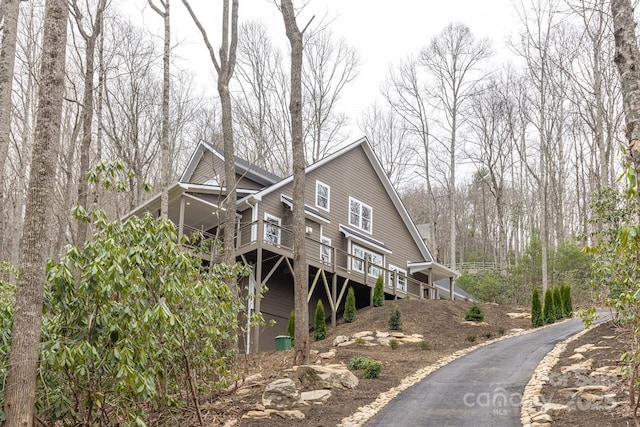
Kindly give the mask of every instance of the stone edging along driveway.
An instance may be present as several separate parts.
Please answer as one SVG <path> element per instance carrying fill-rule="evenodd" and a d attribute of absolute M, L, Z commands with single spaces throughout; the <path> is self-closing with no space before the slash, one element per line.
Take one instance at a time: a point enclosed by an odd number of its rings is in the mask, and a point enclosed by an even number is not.
<path fill-rule="evenodd" d="M 373 402 L 367 405 L 360 407 L 356 413 L 342 420 L 338 427 L 356 427 L 364 425 L 367 421 L 375 415 L 388 403 L 402 392 L 425 378 L 438 369 L 478 349 L 496 342 L 538 331 L 545 328 L 552 327 L 560 322 L 538 328 L 525 330 L 519 330 L 495 339 L 487 341 L 465 349 L 456 352 L 448 356 L 443 357 L 433 364 L 427 366 L 408 376 L 403 379 L 398 386 L 394 387 L 387 391 L 379 394 L 378 398 Z M 527 396 L 526 391 L 529 386 L 528 383 L 524 396 Z M 586 330 L 579 333 L 578 336 L 586 332 Z M 564 342 L 570 342 L 573 337 Z M 555 365 L 557 362 L 557 352 Z M 552 352 L 556 350 L 555 347 Z"/>

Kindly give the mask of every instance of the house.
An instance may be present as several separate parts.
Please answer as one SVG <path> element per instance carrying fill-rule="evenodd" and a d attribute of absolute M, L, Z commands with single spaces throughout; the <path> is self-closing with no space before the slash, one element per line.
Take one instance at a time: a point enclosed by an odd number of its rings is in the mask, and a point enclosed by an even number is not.
<path fill-rule="evenodd" d="M 371 305 L 375 281 L 380 276 L 384 278 L 386 298 L 440 298 L 440 291 L 434 282 L 444 280 L 453 291 L 457 273 L 435 261 L 395 190 L 388 179 L 367 140 L 363 138 L 306 168 L 305 182 L 306 244 L 310 313 L 311 317 L 318 300 L 322 300 L 334 326 L 343 308 L 348 287 L 353 287 L 358 308 Z M 286 333 L 288 317 L 294 306 L 293 289 L 293 236 L 292 229 L 293 177 L 283 179 L 239 159 L 235 159 L 237 185 L 236 226 L 236 255 L 238 260 L 252 266 L 253 273 L 243 285 L 252 295 L 267 288 L 262 299 L 254 299 L 247 309 L 262 313 L 267 322 L 274 320 L 277 326 L 254 328 L 246 339 L 245 350 L 273 349 L 275 336 Z M 227 189 L 224 184 L 224 156 L 221 150 L 205 142 L 200 142 L 179 181 L 169 189 L 169 218 L 177 225 L 180 235 L 200 232 L 201 241 L 212 240 L 221 235 L 222 208 Z M 160 199 L 159 194 L 131 213 L 140 215 L 147 211 L 159 213 Z M 218 259 L 215 247 L 206 245 L 201 249 L 196 248 L 205 265 Z M 447 293 L 453 298 L 457 292 Z"/>

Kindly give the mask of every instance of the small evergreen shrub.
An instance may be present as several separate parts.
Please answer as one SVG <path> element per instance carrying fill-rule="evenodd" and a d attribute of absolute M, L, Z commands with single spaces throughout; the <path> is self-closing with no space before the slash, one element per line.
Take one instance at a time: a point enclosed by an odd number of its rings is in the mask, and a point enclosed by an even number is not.
<path fill-rule="evenodd" d="M 477 335 L 468 335 L 466 338 L 467 341 L 471 343 L 475 342 L 477 337 L 475 336 Z"/>
<path fill-rule="evenodd" d="M 561 292 L 563 300 L 564 317 L 568 317 L 566 318 L 572 317 L 573 313 L 573 310 L 571 298 L 571 289 L 569 284 L 567 284 L 562 287 Z"/>
<path fill-rule="evenodd" d="M 430 343 L 428 340 L 422 339 L 418 344 L 419 348 L 423 350 L 429 350 L 430 348 Z"/>
<path fill-rule="evenodd" d="M 555 314 L 553 296 L 552 290 L 549 288 L 547 288 L 544 298 L 543 315 L 543 320 L 545 324 L 554 323 L 556 319 L 555 318 Z"/>
<path fill-rule="evenodd" d="M 544 323 L 543 315 L 542 311 L 542 307 L 539 294 L 537 286 L 533 291 L 531 309 L 531 326 L 535 328 L 543 325 Z"/>
<path fill-rule="evenodd" d="M 370 379 L 378 377 L 382 367 L 382 362 L 380 361 L 361 356 L 356 356 L 351 359 L 348 365 L 349 369 L 356 370 L 364 370 L 363 378 Z"/>
<path fill-rule="evenodd" d="M 322 340 L 326 338 L 326 321 L 324 307 L 322 301 L 318 300 L 315 312 L 314 331 L 314 338 L 317 342 L 317 340 Z"/>
<path fill-rule="evenodd" d="M 399 308 L 395 303 L 392 308 L 388 322 L 388 326 L 390 330 L 400 330 L 402 325 L 401 318 L 401 313 Z"/>
<path fill-rule="evenodd" d="M 354 343 L 357 345 L 364 345 L 366 344 L 366 340 L 362 337 L 357 337 L 356 339 L 355 337 Z"/>
<path fill-rule="evenodd" d="M 364 369 L 363 378 L 367 379 L 371 379 L 376 378 L 379 376 L 382 366 L 382 362 L 377 360 L 371 360 L 366 366 Z"/>
<path fill-rule="evenodd" d="M 400 344 L 398 340 L 394 338 L 393 338 L 389 340 L 389 344 L 390 348 L 394 350 L 398 348 Z"/>
<path fill-rule="evenodd" d="M 352 287 L 349 288 L 345 302 L 345 307 L 343 317 L 346 323 L 350 323 L 354 321 L 356 317 L 356 301 L 354 291 Z"/>
<path fill-rule="evenodd" d="M 380 275 L 377 280 L 374 288 L 373 299 L 373 303 L 374 307 L 379 307 L 384 306 L 385 299 L 384 294 L 384 286 L 383 277 L 384 276 Z"/>
<path fill-rule="evenodd" d="M 481 306 L 475 302 L 474 301 L 467 311 L 465 315 L 465 320 L 468 321 L 481 322 L 484 318 L 484 314 Z"/>
<path fill-rule="evenodd" d="M 560 288 L 559 286 L 555 286 L 553 290 L 554 305 L 555 311 L 555 316 L 557 320 L 559 320 L 563 318 L 563 311 L 564 313 L 563 304 L 563 300 L 560 292 Z"/>
<path fill-rule="evenodd" d="M 506 331 L 505 328 L 501 327 L 498 330 L 498 334 L 502 336 L 503 335 L 504 335 Z"/>
<path fill-rule="evenodd" d="M 292 310 L 289 317 L 288 321 L 287 332 L 288 336 L 291 337 L 291 341 L 293 345 L 295 338 L 295 310 Z"/>

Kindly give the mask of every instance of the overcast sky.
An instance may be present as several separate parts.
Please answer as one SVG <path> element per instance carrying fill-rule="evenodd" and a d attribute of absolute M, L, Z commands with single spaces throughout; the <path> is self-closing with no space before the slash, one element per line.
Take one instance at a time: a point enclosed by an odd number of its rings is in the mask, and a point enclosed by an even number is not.
<path fill-rule="evenodd" d="M 462 22 L 469 26 L 476 38 L 490 38 L 497 54 L 495 61 L 503 61 L 509 56 L 507 43 L 519 26 L 512 0 L 396 0 L 392 2 L 379 0 L 311 0 L 297 21 L 301 27 L 315 14 L 314 24 L 322 20 L 331 22 L 331 28 L 336 36 L 342 36 L 359 52 L 361 63 L 359 75 L 345 90 L 339 107 L 353 118 L 350 141 L 362 136 L 356 127 L 361 113 L 379 97 L 379 88 L 386 75 L 390 65 L 412 53 L 416 53 L 424 46 L 450 22 Z M 199 33 L 188 16 L 180 0 L 171 0 L 173 40 L 179 42 L 173 53 L 184 59 L 180 66 L 192 70 L 203 85 L 211 78 L 213 69 Z M 261 19 L 272 29 L 272 39 L 282 39 L 283 47 L 287 42 L 281 16 L 271 0 L 240 0 L 239 21 Z M 215 46 L 219 46 L 219 30 L 221 2 L 217 0 L 190 0 L 192 7 L 198 14 Z M 121 0 L 124 8 L 133 16 L 142 16 L 141 23 L 152 31 L 161 34 L 161 19 L 146 6 L 147 0 Z M 211 88 L 216 88 L 212 80 Z"/>

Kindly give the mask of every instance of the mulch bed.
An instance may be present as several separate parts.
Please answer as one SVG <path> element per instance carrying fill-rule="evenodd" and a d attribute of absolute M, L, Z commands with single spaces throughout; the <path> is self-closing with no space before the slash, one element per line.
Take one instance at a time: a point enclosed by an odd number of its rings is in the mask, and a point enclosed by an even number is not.
<path fill-rule="evenodd" d="M 566 404 L 571 408 L 568 412 L 553 415 L 553 427 L 586 426 L 611 427 L 635 426 L 628 403 L 628 394 L 626 390 L 627 379 L 620 377 L 600 377 L 589 374 L 598 368 L 607 367 L 621 367 L 620 357 L 629 341 L 629 337 L 610 321 L 592 328 L 589 332 L 569 344 L 549 376 L 550 380 L 543 388 L 541 395 L 543 402 Z M 602 385 L 612 387 L 607 393 L 615 396 L 608 399 L 608 404 L 601 401 L 593 402 L 584 401 L 565 389 L 580 387 L 586 385 Z M 569 358 L 575 354 L 575 349 L 588 344 L 592 344 L 600 348 L 583 353 L 586 359 L 593 359 L 593 370 L 582 372 L 563 372 L 563 368 L 579 363 Z M 615 402 L 627 402 L 613 409 L 608 409 Z"/>

